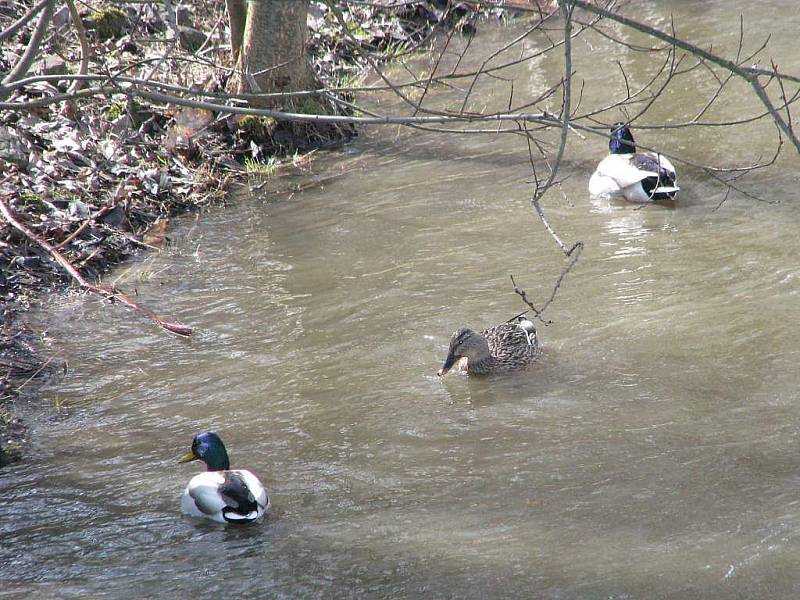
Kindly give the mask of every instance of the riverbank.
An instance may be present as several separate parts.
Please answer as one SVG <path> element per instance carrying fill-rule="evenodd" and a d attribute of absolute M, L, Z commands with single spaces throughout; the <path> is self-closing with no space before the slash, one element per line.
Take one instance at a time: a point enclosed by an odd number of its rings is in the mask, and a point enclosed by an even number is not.
<path fill-rule="evenodd" d="M 100 5 L 80 12 L 80 27 L 74 27 L 67 7 L 54 12 L 51 34 L 31 72 L 44 78 L 14 90 L 7 100 L 16 106 L 0 111 L 0 202 L 4 215 L 0 229 L 0 288 L 3 322 L 0 332 L 0 465 L 21 459 L 28 436 L 23 417 L 42 383 L 67 371 L 67 361 L 48 352 L 44 333 L 28 324 L 26 314 L 46 296 L 75 285 L 91 289 L 111 267 L 140 252 L 158 250 L 166 243 L 170 217 L 224 203 L 227 189 L 250 176 L 267 176 L 282 164 L 280 158 L 345 143 L 358 132 L 346 126 L 320 132 L 309 127 L 146 102 L 120 93 L 80 97 L 80 83 L 58 79 L 79 69 L 82 45 L 91 47 L 92 72 L 159 77 L 164 83 L 224 92 L 230 73 L 223 4 L 194 1 L 178 6 L 173 23 L 160 5 Z M 347 88 L 368 68 L 363 52 L 386 61 L 428 48 L 438 31 L 474 32 L 478 18 L 501 17 L 502 10 L 467 2 L 450 3 L 430 0 L 360 7 L 344 14 L 347 32 L 323 3 L 312 2 L 308 20 L 309 53 L 320 80 L 328 87 Z M 23 54 L 36 22 L 33 18 L 5 43 L 0 65 L 7 72 Z M 5 9 L 11 23 L 21 18 L 35 3 L 21 2 Z M 112 286 L 98 290 L 112 302 L 123 292 Z M 177 24 L 178 36 L 169 40 L 170 23 Z M 157 71 L 166 60 L 174 68 Z"/>

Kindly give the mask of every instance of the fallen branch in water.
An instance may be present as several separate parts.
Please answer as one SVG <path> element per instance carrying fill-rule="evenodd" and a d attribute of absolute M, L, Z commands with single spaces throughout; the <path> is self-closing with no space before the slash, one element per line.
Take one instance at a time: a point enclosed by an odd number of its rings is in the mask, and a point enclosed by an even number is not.
<path fill-rule="evenodd" d="M 124 294 L 110 287 L 94 284 L 86 280 L 68 259 L 49 243 L 37 235 L 16 219 L 10 208 L 4 199 L 0 198 L 0 211 L 11 226 L 21 232 L 28 238 L 47 251 L 50 255 L 82 288 L 99 295 L 112 302 L 117 301 L 145 315 L 152 321 L 166 330 L 179 335 L 188 336 L 192 334 L 192 328 L 176 323 L 168 322 L 161 318 L 153 311 L 135 302 Z"/>

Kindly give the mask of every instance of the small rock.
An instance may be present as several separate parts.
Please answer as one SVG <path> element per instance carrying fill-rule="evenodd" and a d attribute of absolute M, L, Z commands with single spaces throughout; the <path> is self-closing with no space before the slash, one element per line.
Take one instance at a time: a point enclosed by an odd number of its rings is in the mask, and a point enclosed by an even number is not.
<path fill-rule="evenodd" d="M 69 214 L 74 218 L 85 219 L 89 217 L 90 211 L 88 206 L 83 202 L 79 200 L 72 200 L 69 204 Z"/>
<path fill-rule="evenodd" d="M 16 256 L 12 261 L 13 265 L 19 268 L 32 269 L 36 269 L 41 265 L 41 261 L 40 257 L 36 256 Z"/>
<path fill-rule="evenodd" d="M 22 168 L 26 168 L 28 164 L 28 154 L 24 146 L 15 134 L 9 128 L 0 126 L 0 161 L 10 162 L 16 164 Z"/>
<path fill-rule="evenodd" d="M 179 40 L 181 48 L 189 52 L 195 52 L 200 49 L 206 40 L 206 34 L 194 28 L 183 26 L 179 26 L 180 35 Z"/>
<path fill-rule="evenodd" d="M 116 46 L 120 51 L 139 55 L 141 52 L 141 50 L 137 44 L 129 38 L 126 37 L 121 39 L 117 42 Z"/>
<path fill-rule="evenodd" d="M 132 126 L 132 122 L 130 118 L 127 114 L 122 114 L 111 122 L 111 126 L 110 131 L 113 135 L 117 136 L 121 136 L 125 134 Z"/>
<path fill-rule="evenodd" d="M 146 5 L 140 16 L 141 21 L 144 25 L 148 33 L 159 33 L 164 32 L 167 28 L 161 10 L 161 3 L 155 3 L 150 5 Z"/>
<path fill-rule="evenodd" d="M 45 75 L 62 75 L 68 73 L 65 61 L 57 56 L 50 55 L 44 57 L 38 62 L 36 70 Z"/>
<path fill-rule="evenodd" d="M 191 19 L 192 11 L 191 7 L 184 5 L 180 5 L 175 8 L 176 14 L 176 21 L 179 26 L 188 27 L 194 27 Z"/>
<path fill-rule="evenodd" d="M 112 210 L 98 220 L 98 222 L 117 228 L 121 227 L 127 220 L 127 216 L 124 209 L 120 205 L 116 205 Z"/>
<path fill-rule="evenodd" d="M 67 211 L 69 208 L 70 201 L 66 199 L 60 198 L 56 198 L 50 201 L 45 200 L 44 202 L 50 205 L 54 210 L 61 211 Z"/>
<path fill-rule="evenodd" d="M 67 6 L 63 6 L 53 14 L 52 20 L 53 27 L 59 28 L 71 21 L 70 20 L 70 16 L 69 9 Z"/>

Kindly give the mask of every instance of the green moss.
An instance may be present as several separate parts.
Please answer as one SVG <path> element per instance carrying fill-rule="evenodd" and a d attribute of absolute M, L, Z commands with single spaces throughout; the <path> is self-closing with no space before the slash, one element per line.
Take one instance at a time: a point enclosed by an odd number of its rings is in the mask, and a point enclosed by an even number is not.
<path fill-rule="evenodd" d="M 112 121 L 126 113 L 130 109 L 130 113 L 134 115 L 134 116 L 142 110 L 142 106 L 134 99 L 129 99 L 127 100 L 119 100 L 113 103 L 105 110 L 104 114 L 108 121 Z"/>
<path fill-rule="evenodd" d="M 17 444 L 10 443 L 4 446 L 0 446 L 0 467 L 19 462 L 22 458 L 22 447 Z"/>
<path fill-rule="evenodd" d="M 297 113 L 314 115 L 319 114 L 327 114 L 324 108 L 315 98 L 308 96 L 299 101 L 295 109 Z"/>
<path fill-rule="evenodd" d="M 239 119 L 238 123 L 240 130 L 252 139 L 261 140 L 268 138 L 276 128 L 277 122 L 275 118 L 253 115 L 245 115 Z"/>
<path fill-rule="evenodd" d="M 89 24 L 89 28 L 94 30 L 100 40 L 105 40 L 122 36 L 128 24 L 128 16 L 124 11 L 116 7 L 111 7 L 104 10 L 93 13 L 88 17 Z"/>
<path fill-rule="evenodd" d="M 367 31 L 363 28 L 359 22 L 355 20 L 351 20 L 346 22 L 346 26 L 347 30 L 356 40 L 363 41 L 367 41 L 371 39 L 372 35 Z"/>
<path fill-rule="evenodd" d="M 276 121 L 274 118 L 255 115 L 244 115 L 239 120 L 239 126 L 243 129 L 250 129 L 256 127 L 273 127 Z"/>
<path fill-rule="evenodd" d="M 106 118 L 110 121 L 112 121 L 116 119 L 124 113 L 126 109 L 126 101 L 121 100 L 114 103 L 106 109 L 105 114 Z"/>
<path fill-rule="evenodd" d="M 39 194 L 30 190 L 23 190 L 20 194 L 20 200 L 22 205 L 27 211 L 41 214 L 49 212 L 50 208 L 43 200 L 43 197 Z"/>

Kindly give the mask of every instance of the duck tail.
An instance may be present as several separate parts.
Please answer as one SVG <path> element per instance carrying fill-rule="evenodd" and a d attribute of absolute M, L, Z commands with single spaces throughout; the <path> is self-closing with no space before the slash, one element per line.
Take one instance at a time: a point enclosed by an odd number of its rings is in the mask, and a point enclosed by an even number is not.
<path fill-rule="evenodd" d="M 672 194 L 681 191 L 679 187 L 675 185 L 662 185 L 664 186 L 659 186 L 653 189 L 652 192 L 653 195 L 658 194 Z"/>
<path fill-rule="evenodd" d="M 521 317 L 517 323 L 517 325 L 523 329 L 527 334 L 532 335 L 536 335 L 536 330 L 533 322 L 529 319 L 525 317 Z"/>
<path fill-rule="evenodd" d="M 659 162 L 658 179 L 653 194 L 658 194 L 673 195 L 681 189 L 677 186 L 677 184 L 675 172 L 661 165 L 661 157 L 659 154 Z"/>
<path fill-rule="evenodd" d="M 256 520 L 259 516 L 257 509 L 244 514 L 240 513 L 229 507 L 224 507 L 222 511 L 222 516 L 225 521 L 231 523 L 248 523 Z"/>
<path fill-rule="evenodd" d="M 526 316 L 529 311 L 526 310 L 508 320 L 507 323 L 514 323 L 530 334 L 535 334 L 536 330 L 533 321 Z"/>
<path fill-rule="evenodd" d="M 659 185 L 652 189 L 648 194 L 650 199 L 655 201 L 660 200 L 672 200 L 676 197 L 677 193 L 680 189 L 677 185 Z"/>
<path fill-rule="evenodd" d="M 506 323 L 515 323 L 520 321 L 521 319 L 530 311 L 526 310 L 522 312 L 507 320 Z"/>
<path fill-rule="evenodd" d="M 529 345 L 536 345 L 536 329 L 533 321 L 526 316 L 528 312 L 527 310 L 506 321 L 509 323 L 514 323 L 524 331 L 528 340 Z"/>

